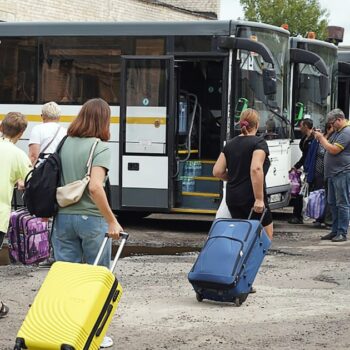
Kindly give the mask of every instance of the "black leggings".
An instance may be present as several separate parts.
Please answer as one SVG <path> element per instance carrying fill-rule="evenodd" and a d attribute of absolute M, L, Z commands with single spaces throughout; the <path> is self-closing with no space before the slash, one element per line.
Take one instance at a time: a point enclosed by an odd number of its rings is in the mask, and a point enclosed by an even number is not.
<path fill-rule="evenodd" d="M 254 205 L 248 204 L 247 205 L 239 206 L 232 206 L 228 205 L 228 208 L 230 212 L 232 218 L 237 219 L 248 219 L 248 217 L 250 213 L 253 206 Z M 267 203 L 265 203 L 266 212 L 264 217 L 262 221 L 262 224 L 264 227 L 270 225 L 272 222 L 272 214 L 269 207 Z M 261 214 L 259 213 L 253 212 L 251 219 L 256 220 L 260 220 L 261 216 Z"/>

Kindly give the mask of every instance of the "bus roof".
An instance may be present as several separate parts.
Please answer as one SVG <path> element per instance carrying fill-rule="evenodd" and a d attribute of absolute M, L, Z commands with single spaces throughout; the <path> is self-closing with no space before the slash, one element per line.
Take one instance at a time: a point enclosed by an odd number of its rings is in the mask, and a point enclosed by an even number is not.
<path fill-rule="evenodd" d="M 350 47 L 349 49 L 342 47 L 338 49 L 338 58 L 339 62 L 345 62 L 350 63 Z"/>
<path fill-rule="evenodd" d="M 210 20 L 206 21 L 176 22 L 78 22 L 0 22 L 0 37 L 14 37 L 23 36 L 27 37 L 44 36 L 113 36 L 117 35 L 132 36 L 153 36 L 176 35 L 188 36 L 223 35 L 229 35 L 234 34 L 237 26 L 243 26 L 273 30 L 279 32 L 289 35 L 289 32 L 281 28 L 266 24 L 254 22 L 242 21 L 225 21 Z"/>
<path fill-rule="evenodd" d="M 327 47 L 335 51 L 337 51 L 337 46 L 336 46 L 332 43 L 331 43 L 324 41 L 315 39 L 303 38 L 295 37 L 291 37 L 291 43 L 295 43 L 295 48 L 298 42 L 299 43 L 305 43 L 322 46 L 323 47 Z M 294 47 L 294 45 L 290 45 L 293 47 Z"/>

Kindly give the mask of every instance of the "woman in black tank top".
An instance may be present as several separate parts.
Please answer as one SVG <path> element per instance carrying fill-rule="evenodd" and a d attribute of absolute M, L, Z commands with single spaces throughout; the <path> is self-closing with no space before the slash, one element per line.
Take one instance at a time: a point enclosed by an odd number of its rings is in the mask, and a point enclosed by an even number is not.
<path fill-rule="evenodd" d="M 232 218 L 247 219 L 252 207 L 254 211 L 252 218 L 258 220 L 265 207 L 267 209 L 262 224 L 271 239 L 273 235 L 273 227 L 272 218 L 267 199 L 265 177 L 270 166 L 268 145 L 264 139 L 256 136 L 257 131 L 259 127 L 259 117 L 258 112 L 253 109 L 248 109 L 242 112 L 240 119 L 241 134 L 228 141 L 218 159 L 213 169 L 213 175 L 227 182 L 226 191 L 226 202 Z"/>

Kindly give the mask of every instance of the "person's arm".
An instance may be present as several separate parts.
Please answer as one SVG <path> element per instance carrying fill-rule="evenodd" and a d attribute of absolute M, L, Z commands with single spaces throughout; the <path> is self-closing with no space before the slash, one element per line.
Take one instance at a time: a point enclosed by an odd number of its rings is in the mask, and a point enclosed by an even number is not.
<path fill-rule="evenodd" d="M 342 145 L 337 143 L 335 144 L 333 144 L 329 143 L 327 139 L 322 133 L 318 132 L 315 131 L 314 134 L 316 138 L 324 148 L 327 152 L 333 155 L 336 155 L 343 151 L 343 149 L 344 149 Z"/>
<path fill-rule="evenodd" d="M 224 181 L 228 181 L 227 164 L 225 155 L 222 151 L 219 156 L 213 168 L 213 176 L 218 178 Z"/>
<path fill-rule="evenodd" d="M 109 237 L 114 239 L 118 239 L 121 231 L 123 230 L 114 215 L 109 205 L 104 189 L 103 184 L 106 174 L 106 169 L 102 167 L 98 166 L 93 166 L 91 170 L 91 174 L 90 181 L 88 187 L 91 197 L 93 201 L 96 205 L 102 215 L 108 223 L 108 231 Z"/>
<path fill-rule="evenodd" d="M 39 144 L 34 143 L 29 145 L 29 157 L 32 164 L 33 165 L 35 164 L 39 156 L 40 152 L 40 144 Z"/>
<path fill-rule="evenodd" d="M 257 149 L 253 153 L 250 170 L 250 174 L 255 200 L 254 206 L 253 210 L 258 213 L 262 213 L 264 208 L 264 177 L 263 166 L 266 156 L 265 150 Z"/>

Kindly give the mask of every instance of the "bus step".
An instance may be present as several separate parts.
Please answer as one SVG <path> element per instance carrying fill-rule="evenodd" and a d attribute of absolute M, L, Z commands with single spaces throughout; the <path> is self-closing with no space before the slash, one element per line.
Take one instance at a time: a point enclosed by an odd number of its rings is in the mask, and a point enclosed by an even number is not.
<path fill-rule="evenodd" d="M 202 167 L 201 172 L 201 176 L 206 177 L 212 177 L 213 167 L 216 161 L 214 160 L 200 160 Z"/>
<path fill-rule="evenodd" d="M 220 201 L 220 195 L 216 193 L 193 192 L 182 192 L 182 196 L 181 205 L 182 208 L 193 208 L 200 209 L 215 210 L 219 207 Z"/>
<path fill-rule="evenodd" d="M 216 193 L 200 192 L 182 192 L 182 195 L 185 196 L 205 197 L 212 198 L 220 198 L 220 194 Z"/>
<path fill-rule="evenodd" d="M 188 153 L 194 154 L 198 154 L 199 151 L 197 150 L 192 150 L 189 152 L 189 150 L 178 150 L 178 152 L 177 150 L 178 154 L 188 154 Z"/>
<path fill-rule="evenodd" d="M 222 183 L 218 178 L 206 176 L 197 176 L 199 177 L 194 177 L 195 183 L 195 190 L 199 192 L 220 193 L 220 192 L 222 188 Z"/>
<path fill-rule="evenodd" d="M 173 208 L 172 207 L 171 212 L 176 213 L 185 213 L 192 214 L 190 213 L 197 214 L 208 214 L 215 215 L 217 210 L 209 209 L 204 209 L 186 208 L 179 207 L 177 208 Z"/>

